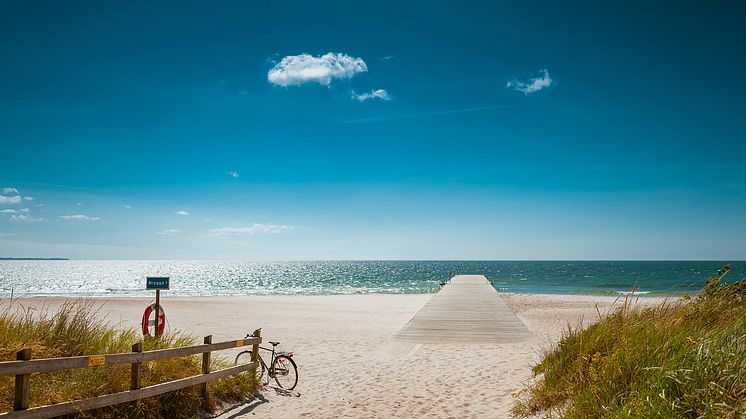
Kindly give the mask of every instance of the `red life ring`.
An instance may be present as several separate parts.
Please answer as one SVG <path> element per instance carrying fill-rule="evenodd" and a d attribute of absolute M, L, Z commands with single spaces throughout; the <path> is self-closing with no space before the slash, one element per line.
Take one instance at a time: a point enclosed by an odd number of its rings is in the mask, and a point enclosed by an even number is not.
<path fill-rule="evenodd" d="M 155 311 L 155 305 L 154 303 L 147 307 L 143 314 L 141 323 L 142 327 L 142 332 L 144 336 L 152 336 L 149 331 L 149 326 L 155 324 L 154 320 L 151 322 L 149 318 L 151 314 Z M 158 336 L 162 336 L 165 328 L 166 319 L 165 312 L 159 304 L 159 315 Z"/>

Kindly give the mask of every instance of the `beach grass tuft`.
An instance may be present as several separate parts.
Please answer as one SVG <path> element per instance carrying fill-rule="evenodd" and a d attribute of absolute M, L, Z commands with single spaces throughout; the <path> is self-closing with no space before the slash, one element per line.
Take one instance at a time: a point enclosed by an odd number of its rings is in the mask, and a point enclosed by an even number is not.
<path fill-rule="evenodd" d="M 143 339 L 136 331 L 119 329 L 106 322 L 101 322 L 101 305 L 89 300 L 67 301 L 57 311 L 25 309 L 17 300 L 2 302 L 0 314 L 0 361 L 15 360 L 16 352 L 24 348 L 31 348 L 34 359 L 45 358 L 130 352 L 133 344 Z M 32 407 L 62 402 L 128 390 L 130 383 L 130 365 L 114 365 L 31 375 L 30 403 Z M 192 417 L 205 407 L 200 388 L 194 386 L 174 392 L 134 402 L 82 413 L 76 417 L 138 417 L 159 418 Z M 147 386 L 199 374 L 201 373 L 201 355 L 167 359 L 143 363 L 142 385 Z M 255 393 L 256 385 L 250 373 L 243 373 L 211 381 L 209 410 L 214 410 L 217 403 L 227 403 L 247 399 Z M 164 335 L 159 339 L 144 339 L 143 350 L 149 350 L 197 345 L 194 337 L 176 332 Z M 0 377 L 0 411 L 12 411 L 14 377 Z M 212 370 L 228 367 L 227 361 L 213 355 Z"/>
<path fill-rule="evenodd" d="M 729 269 L 728 264 L 714 276 L 708 279 L 702 292 L 696 297 L 665 302 L 653 308 L 637 308 L 633 297 L 627 297 L 616 311 L 601 317 L 598 322 L 583 330 L 569 328 L 557 346 L 545 353 L 541 362 L 532 369 L 536 376 L 536 381 L 519 394 L 513 412 L 515 416 L 546 415 L 574 418 L 599 417 L 711 417 L 734 418 L 746 416 L 746 287 L 746 279 L 727 285 L 719 282 Z"/>

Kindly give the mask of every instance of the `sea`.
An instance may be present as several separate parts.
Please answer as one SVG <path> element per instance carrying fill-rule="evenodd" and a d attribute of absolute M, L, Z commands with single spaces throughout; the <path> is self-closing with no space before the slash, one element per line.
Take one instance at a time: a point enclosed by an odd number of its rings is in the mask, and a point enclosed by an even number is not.
<path fill-rule="evenodd" d="M 697 294 L 705 281 L 727 262 L 733 267 L 723 282 L 733 282 L 746 277 L 746 261 L 704 261 L 293 261 L 271 262 L 229 261 L 159 261 L 5 260 L 0 262 L 0 297 L 19 296 L 100 296 L 119 297 L 150 296 L 153 292 L 145 290 L 145 277 L 150 276 L 167 276 L 171 278 L 168 294 L 176 296 L 277 295 L 392 294 L 416 294 L 437 292 L 450 273 L 485 274 L 499 292 L 512 293 L 621 295 L 631 292 L 649 296 Z"/>

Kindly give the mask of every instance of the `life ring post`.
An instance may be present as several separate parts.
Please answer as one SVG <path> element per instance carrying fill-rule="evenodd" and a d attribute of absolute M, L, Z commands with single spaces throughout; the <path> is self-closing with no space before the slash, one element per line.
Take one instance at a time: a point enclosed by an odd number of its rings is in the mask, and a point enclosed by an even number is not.
<path fill-rule="evenodd" d="M 160 304 L 160 290 L 169 290 L 170 281 L 170 277 L 146 277 L 146 289 L 156 291 L 156 295 L 154 307 L 155 315 L 154 323 L 155 329 L 154 334 L 156 338 L 160 337 L 162 334 L 162 330 L 164 326 L 165 318 L 161 318 L 162 312 Z M 149 325 L 149 313 L 146 311 L 143 322 L 143 329 L 146 334 L 146 329 Z"/>
<path fill-rule="evenodd" d="M 155 337 L 158 338 L 159 336 L 159 326 L 160 304 L 160 289 L 156 289 L 155 311 Z"/>

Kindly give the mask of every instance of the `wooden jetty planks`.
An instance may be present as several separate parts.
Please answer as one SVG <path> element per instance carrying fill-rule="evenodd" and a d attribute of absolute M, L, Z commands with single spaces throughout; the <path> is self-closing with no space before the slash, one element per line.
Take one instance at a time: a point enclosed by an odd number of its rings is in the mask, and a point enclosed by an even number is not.
<path fill-rule="evenodd" d="M 532 336 L 520 319 L 516 316 L 483 275 L 459 275 L 452 278 L 401 330 L 394 335 L 395 340 L 417 343 L 508 343 L 523 340 Z"/>

